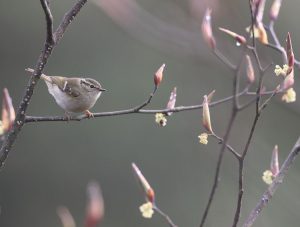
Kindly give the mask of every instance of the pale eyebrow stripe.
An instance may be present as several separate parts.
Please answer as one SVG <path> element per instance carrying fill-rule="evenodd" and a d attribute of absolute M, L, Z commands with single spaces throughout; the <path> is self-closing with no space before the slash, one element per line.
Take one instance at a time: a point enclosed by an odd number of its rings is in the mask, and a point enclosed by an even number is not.
<path fill-rule="evenodd" d="M 89 86 L 91 84 L 87 82 L 88 81 L 82 80 L 81 79 L 81 83 L 85 83 L 84 84 Z"/>

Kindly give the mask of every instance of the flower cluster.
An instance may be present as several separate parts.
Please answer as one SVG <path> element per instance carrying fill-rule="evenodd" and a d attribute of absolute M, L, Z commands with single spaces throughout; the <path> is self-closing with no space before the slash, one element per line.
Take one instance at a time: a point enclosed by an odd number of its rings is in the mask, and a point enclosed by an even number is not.
<path fill-rule="evenodd" d="M 283 75 L 281 76 L 286 76 L 289 68 L 290 67 L 286 64 L 284 64 L 283 67 L 282 67 L 278 65 L 275 66 L 275 68 L 274 73 L 277 75 L 275 76 Z"/>
<path fill-rule="evenodd" d="M 279 172 L 279 168 L 278 151 L 278 147 L 276 144 L 273 150 L 271 159 L 270 168 L 269 170 L 265 170 L 263 173 L 262 179 L 265 183 L 269 185 L 272 184 L 273 181 L 276 176 L 277 176 Z"/>
<path fill-rule="evenodd" d="M 147 202 L 143 204 L 139 207 L 140 212 L 141 212 L 143 217 L 146 218 L 152 218 L 153 213 L 154 215 L 153 204 L 151 202 Z"/>
<path fill-rule="evenodd" d="M 199 143 L 206 145 L 208 144 L 208 134 L 206 133 L 202 133 L 198 136 L 199 140 Z"/>
<path fill-rule="evenodd" d="M 155 117 L 155 121 L 158 125 L 163 127 L 166 126 L 167 122 L 167 119 L 165 114 L 163 113 L 156 113 Z"/>
<path fill-rule="evenodd" d="M 167 122 L 167 117 L 172 115 L 172 112 L 168 112 L 166 113 L 156 113 L 155 116 L 155 121 L 158 125 L 163 127 L 166 126 Z M 170 95 L 170 96 L 169 100 L 167 104 L 166 108 L 171 110 L 175 108 L 177 93 L 177 89 L 175 86 Z"/>
<path fill-rule="evenodd" d="M 265 183 L 269 185 L 272 184 L 274 178 L 275 178 L 273 174 L 270 170 L 267 170 L 263 172 L 263 174 L 262 178 Z"/>
<path fill-rule="evenodd" d="M 282 97 L 282 101 L 285 101 L 286 103 L 295 102 L 296 100 L 296 93 L 293 88 L 289 88 Z"/>

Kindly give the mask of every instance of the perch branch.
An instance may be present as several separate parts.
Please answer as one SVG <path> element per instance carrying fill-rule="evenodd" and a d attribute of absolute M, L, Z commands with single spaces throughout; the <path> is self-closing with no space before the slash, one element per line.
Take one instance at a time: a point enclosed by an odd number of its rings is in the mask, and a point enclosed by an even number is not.
<path fill-rule="evenodd" d="M 136 107 L 131 108 L 122 110 L 104 112 L 94 113 L 93 112 L 94 118 L 103 117 L 107 117 L 120 115 L 133 114 L 149 114 L 164 113 L 173 112 L 173 113 L 185 111 L 201 109 L 202 108 L 202 104 L 198 104 L 200 105 L 183 106 L 179 106 L 172 109 L 140 109 L 140 105 Z M 64 116 L 26 116 L 25 119 L 25 123 L 36 122 L 62 121 L 80 121 L 89 118 L 84 114 L 77 116 L 72 116 L 68 118 Z M 229 101 L 233 100 L 234 96 L 230 96 L 210 103 L 209 106 L 212 107 L 225 103 Z M 256 96 L 256 92 L 249 92 L 247 87 L 246 89 L 245 89 L 236 95 L 239 97 L 244 96 L 250 96 L 248 97 Z M 267 91 L 262 93 L 262 95 L 268 95 L 273 93 L 273 91 Z M 153 93 L 152 92 L 147 100 L 149 100 Z"/>
<path fill-rule="evenodd" d="M 35 69 L 33 74 L 29 80 L 25 90 L 25 92 L 19 105 L 16 118 L 13 126 L 4 140 L 1 147 L 0 152 L 0 168 L 2 168 L 15 141 L 25 122 L 25 115 L 34 90 L 36 85 L 45 66 L 51 54 L 53 49 L 60 39 L 62 38 L 63 34 L 68 26 L 73 20 L 87 1 L 88 0 L 79 0 L 70 10 L 65 16 L 54 34 L 52 34 L 53 19 L 51 13 L 49 6 L 49 2 L 46 0 L 41 0 L 41 4 L 45 14 L 46 20 L 46 37 L 44 46 L 42 52 L 39 57 L 36 64 Z"/>

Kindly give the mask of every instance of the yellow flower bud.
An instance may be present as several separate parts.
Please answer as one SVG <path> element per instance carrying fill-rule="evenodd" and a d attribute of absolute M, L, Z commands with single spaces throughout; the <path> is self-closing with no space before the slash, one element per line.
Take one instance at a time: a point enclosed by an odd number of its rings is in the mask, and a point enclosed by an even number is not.
<path fill-rule="evenodd" d="M 152 216 L 154 212 L 153 208 L 153 204 L 150 202 L 149 202 L 142 204 L 139 208 L 140 212 L 141 212 L 143 217 L 146 218 L 152 218 Z"/>
<path fill-rule="evenodd" d="M 199 140 L 199 143 L 206 145 L 208 142 L 208 134 L 207 133 L 203 133 L 198 136 Z"/>
<path fill-rule="evenodd" d="M 271 171 L 269 170 L 265 170 L 267 171 L 264 171 L 262 178 L 265 183 L 269 185 L 272 184 L 274 176 L 273 175 Z"/>

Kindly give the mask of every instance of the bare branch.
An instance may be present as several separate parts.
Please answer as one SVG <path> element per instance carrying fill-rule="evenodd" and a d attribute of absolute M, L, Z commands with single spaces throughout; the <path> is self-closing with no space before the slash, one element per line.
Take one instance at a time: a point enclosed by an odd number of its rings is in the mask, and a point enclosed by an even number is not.
<path fill-rule="evenodd" d="M 58 44 L 59 42 L 62 38 L 65 32 L 69 25 L 75 18 L 80 11 L 82 7 L 86 4 L 88 0 L 79 0 L 64 16 L 60 24 L 56 30 L 54 34 L 54 38 L 55 44 Z"/>
<path fill-rule="evenodd" d="M 223 158 L 224 152 L 227 146 L 227 142 L 229 138 L 230 132 L 232 130 L 234 121 L 235 121 L 237 113 L 237 110 L 233 110 L 229 123 L 227 127 L 227 130 L 224 137 L 221 149 L 220 150 L 217 163 L 214 179 L 213 186 L 212 186 L 208 201 L 204 212 L 201 220 L 200 227 L 203 227 L 205 223 L 211 205 L 214 198 L 215 193 L 218 186 L 219 178 L 220 171 Z"/>
<path fill-rule="evenodd" d="M 141 109 L 140 106 L 145 104 L 149 100 L 153 93 L 151 93 L 148 99 L 142 104 L 136 107 L 122 110 L 103 112 L 97 113 L 93 113 L 94 118 L 104 117 L 108 117 L 120 115 L 135 114 L 148 114 L 165 113 L 165 114 L 170 112 L 174 113 L 192 110 L 202 109 L 202 104 L 197 105 L 185 106 L 180 106 L 170 109 Z M 72 116 L 68 118 L 65 116 L 25 116 L 25 123 L 36 122 L 62 121 L 80 121 L 86 119 L 90 119 L 84 114 L 77 116 Z M 230 96 L 210 103 L 208 107 L 214 107 L 221 104 L 225 103 L 234 99 L 234 96 Z M 256 96 L 256 92 L 249 92 L 247 88 L 237 94 L 238 97 L 247 96 L 251 97 L 252 96 Z M 266 91 L 260 95 L 268 95 L 273 93 L 273 91 Z M 254 102 L 255 102 L 256 98 L 252 100 L 246 105 L 248 106 Z"/>
<path fill-rule="evenodd" d="M 176 223 L 175 225 L 174 223 L 170 217 L 162 211 L 156 206 L 154 206 L 153 209 L 159 213 L 157 214 L 159 214 L 166 220 L 170 227 L 177 227 Z"/>
<path fill-rule="evenodd" d="M 79 0 L 71 9 L 65 16 L 54 35 L 54 39 L 52 36 L 52 17 L 51 12 L 49 8 L 49 4 L 48 0 L 40 0 L 45 14 L 47 25 L 46 40 L 44 45 L 43 50 L 38 59 L 35 68 L 33 75 L 29 80 L 27 85 L 25 89 L 25 93 L 23 96 L 18 109 L 16 119 L 14 123 L 13 127 L 4 140 L 1 147 L 0 152 L 0 168 L 3 167 L 4 163 L 7 158 L 10 151 L 15 141 L 25 122 L 25 116 L 29 102 L 33 94 L 33 92 L 43 70 L 51 54 L 54 47 L 62 37 L 68 25 L 73 21 L 74 17 L 78 14 L 80 10 L 87 1 L 88 0 Z"/>
<path fill-rule="evenodd" d="M 148 99 L 143 103 L 141 105 L 137 105 L 139 106 L 132 108 L 137 112 L 141 109 L 148 105 L 148 103 L 149 105 L 151 101 L 156 92 L 158 87 L 156 86 L 155 86 L 153 91 L 150 95 Z"/>
<path fill-rule="evenodd" d="M 290 152 L 288 156 L 282 165 L 282 166 L 278 174 L 273 181 L 273 182 L 263 194 L 261 197 L 260 201 L 258 202 L 256 206 L 251 212 L 247 218 L 243 225 L 243 227 L 251 227 L 259 216 L 263 209 L 264 208 L 266 207 L 270 200 L 272 198 L 280 184 L 281 184 L 289 169 L 292 165 L 293 163 L 300 151 L 300 137 L 299 137 L 293 148 Z"/>
<path fill-rule="evenodd" d="M 46 42 L 50 44 L 54 44 L 53 31 L 53 17 L 50 8 L 49 4 L 50 6 L 49 0 L 40 0 L 41 4 L 45 14 L 46 23 L 47 29 L 47 33 Z"/>
<path fill-rule="evenodd" d="M 240 155 L 231 145 L 227 144 L 226 145 L 227 149 L 234 155 L 237 160 L 240 160 L 241 156 Z M 212 136 L 218 140 L 221 145 L 224 141 L 224 139 L 220 137 L 215 134 L 211 134 L 211 136 Z"/>
<path fill-rule="evenodd" d="M 248 151 L 252 138 L 254 134 L 255 129 L 260 115 L 260 113 L 256 113 L 250 132 L 246 145 L 241 156 L 241 158 L 239 161 L 239 178 L 238 182 L 239 188 L 237 203 L 236 211 L 234 217 L 233 225 L 231 226 L 235 227 L 237 226 L 240 216 L 241 209 L 242 205 L 242 199 L 244 191 L 243 184 L 243 178 L 244 172 L 243 174 L 244 168 L 244 163 L 245 157 Z"/>
<path fill-rule="evenodd" d="M 232 63 L 231 63 L 229 59 L 225 56 L 216 48 L 215 48 L 213 52 L 215 56 L 219 59 L 228 67 L 232 70 L 235 70 L 236 69 L 236 65 L 235 65 Z"/>

